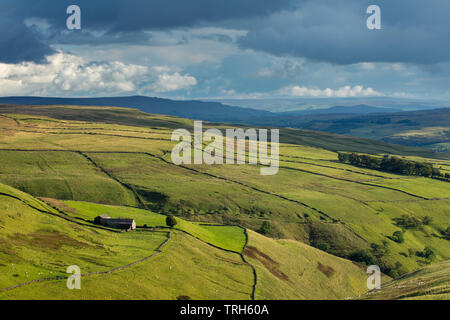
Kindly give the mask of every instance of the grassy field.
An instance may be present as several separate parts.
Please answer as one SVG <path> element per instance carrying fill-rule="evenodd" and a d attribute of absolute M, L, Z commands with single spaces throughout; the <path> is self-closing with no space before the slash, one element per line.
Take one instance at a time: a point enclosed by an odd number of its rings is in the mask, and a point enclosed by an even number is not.
<path fill-rule="evenodd" d="M 69 265 L 78 265 L 85 273 L 103 271 L 133 262 L 151 254 L 154 250 L 165 238 L 163 234 L 155 233 L 150 236 L 138 233 L 119 233 L 84 227 L 50 214 L 41 212 L 32 207 L 38 208 L 43 211 L 54 212 L 43 203 L 12 188 L 0 185 L 0 210 L 1 214 L 0 229 L 0 287 L 4 288 L 36 279 L 66 275 L 65 270 Z M 7 194 L 17 197 L 23 201 L 5 195 Z"/>
<path fill-rule="evenodd" d="M 61 209 L 65 209 L 67 213 L 74 217 L 79 217 L 88 220 L 93 221 L 96 216 L 106 214 L 113 218 L 127 217 L 131 217 L 135 220 L 138 227 L 166 227 L 166 216 L 145 210 L 127 207 L 109 206 L 86 202 L 65 201 L 66 206 L 62 206 Z M 200 239 L 205 242 L 212 244 L 218 247 L 240 253 L 245 245 L 245 236 L 242 228 L 229 226 L 205 225 L 180 219 L 178 219 L 178 223 L 174 228 L 186 232 Z"/>
<path fill-rule="evenodd" d="M 276 240 L 264 237 L 254 232 L 249 232 L 249 242 L 245 250 L 245 255 L 255 267 L 258 275 L 258 283 L 256 293 L 257 299 L 289 299 L 293 296 L 298 295 L 299 299 L 342 299 L 355 296 L 367 290 L 366 284 L 361 280 L 366 278 L 365 269 L 347 260 L 340 259 L 299 242 L 290 240 Z"/>
<path fill-rule="evenodd" d="M 16 152 L 0 151 L 0 158 L 4 161 L 0 169 L 1 181 L 6 184 L 12 185 L 25 192 L 30 193 L 36 196 L 42 196 L 51 195 L 59 199 L 81 199 L 98 202 L 115 204 L 136 205 L 136 201 L 132 192 L 110 178 L 93 165 L 81 155 L 77 153 L 61 152 Z M 83 180 L 82 185 L 77 182 Z"/>
<path fill-rule="evenodd" d="M 63 210 L 66 216 L 88 224 L 99 214 L 107 214 L 113 217 L 133 217 L 139 226 L 147 225 L 147 232 L 164 225 L 166 214 L 178 216 L 179 223 L 174 231 L 178 236 L 188 235 L 204 244 L 209 243 L 220 249 L 231 250 L 238 260 L 246 240 L 243 227 L 258 232 L 264 223 L 270 226 L 265 235 L 279 240 L 272 240 L 252 232 L 249 241 L 266 243 L 267 248 L 255 246 L 261 252 L 281 251 L 285 258 L 269 255 L 292 281 L 288 286 L 269 271 L 262 269 L 256 253 L 251 257 L 266 284 L 279 282 L 277 294 L 280 298 L 342 298 L 361 294 L 361 284 L 355 282 L 362 274 L 352 272 L 345 280 L 340 270 L 356 266 L 341 258 L 349 258 L 357 251 L 368 250 L 391 276 L 397 276 L 450 258 L 450 246 L 443 233 L 449 225 L 450 183 L 432 179 L 399 175 L 356 167 L 338 162 L 336 151 L 355 151 L 381 155 L 388 153 L 413 160 L 433 163 L 437 167 L 450 168 L 450 161 L 424 150 L 372 142 L 368 140 L 283 128 L 280 149 L 280 170 L 276 176 L 261 176 L 257 165 L 192 165 L 176 166 L 171 161 L 169 153 L 176 143 L 169 141 L 173 128 L 192 128 L 192 121 L 173 117 L 149 115 L 128 109 L 84 107 L 35 107 L 26 109 L 17 107 L 26 114 L 8 113 L 0 118 L 0 158 L 3 164 L 0 170 L 0 180 L 3 189 L 45 211 L 57 211 L 33 197 L 40 197 Z M 307 267 L 315 269 L 310 278 L 297 279 L 298 274 L 288 268 L 293 263 L 288 258 L 292 253 L 284 247 L 295 248 L 300 260 L 317 255 L 329 258 L 314 261 Z M 415 228 L 404 228 L 397 221 L 405 215 L 419 219 L 430 218 L 430 222 Z M 312 285 L 315 281 L 324 282 L 323 290 L 314 295 L 304 293 L 294 294 L 295 288 Z M 327 288 L 323 272 L 317 267 L 319 263 L 335 270 L 336 281 Z M 256 294 L 261 298 L 277 298 L 264 286 Z M 401 243 L 391 240 L 395 231 L 403 231 L 405 241 Z M 419 255 L 428 246 L 434 253 L 433 259 L 425 259 Z M 197 292 L 192 296 L 207 298 Z M 206 129 L 214 124 L 203 124 Z M 225 125 L 214 125 L 224 130 Z M 346 285 L 338 286 L 344 280 Z"/>
<path fill-rule="evenodd" d="M 111 300 L 126 299 L 166 299 L 175 300 L 180 297 L 188 297 L 192 299 L 250 299 L 252 290 L 253 277 L 251 269 L 240 260 L 238 255 L 215 249 L 183 233 L 173 232 L 171 240 L 166 246 L 163 253 L 132 268 L 105 275 L 96 275 L 82 278 L 82 290 L 67 290 L 65 280 L 40 283 L 10 291 L 0 295 L 0 299 L 102 299 Z"/>

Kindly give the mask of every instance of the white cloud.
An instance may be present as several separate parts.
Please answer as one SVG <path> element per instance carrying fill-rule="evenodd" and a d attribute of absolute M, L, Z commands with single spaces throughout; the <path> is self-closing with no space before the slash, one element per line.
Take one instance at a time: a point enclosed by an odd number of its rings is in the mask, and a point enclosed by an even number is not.
<path fill-rule="evenodd" d="M 155 84 L 151 87 L 157 92 L 166 92 L 179 90 L 183 89 L 187 89 L 197 84 L 197 80 L 193 77 L 188 75 L 182 75 L 177 72 L 173 73 L 174 74 L 165 73 L 158 75 L 158 78 Z"/>
<path fill-rule="evenodd" d="M 319 89 L 302 86 L 290 86 L 280 89 L 279 93 L 284 96 L 301 97 L 336 97 L 340 98 L 355 97 L 382 96 L 383 94 L 374 90 L 371 88 L 365 88 L 361 85 L 357 85 L 353 87 L 349 86 L 345 86 L 337 89 L 332 89 L 328 88 L 324 89 Z"/>
<path fill-rule="evenodd" d="M 359 64 L 362 69 L 367 71 L 371 71 L 376 69 L 376 67 L 375 63 L 368 62 L 364 62 Z"/>
<path fill-rule="evenodd" d="M 166 92 L 189 88 L 197 84 L 196 78 L 175 72 L 166 67 L 149 67 L 115 61 L 107 62 L 94 62 L 86 61 L 82 58 L 74 55 L 59 52 L 47 57 L 47 64 L 26 63 L 16 64 L 8 64 L 0 63 L 0 95 L 68 95 L 75 96 L 108 94 L 133 93 L 137 92 L 150 93 L 144 90 L 152 90 L 156 92 Z"/>

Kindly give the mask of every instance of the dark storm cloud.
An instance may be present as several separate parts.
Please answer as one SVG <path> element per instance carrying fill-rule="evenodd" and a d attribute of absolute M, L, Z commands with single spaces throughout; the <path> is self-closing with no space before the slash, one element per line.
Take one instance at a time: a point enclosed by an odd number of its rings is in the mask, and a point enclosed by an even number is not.
<path fill-rule="evenodd" d="M 0 13 L 0 38 L 0 62 L 9 63 L 17 63 L 25 61 L 41 62 L 45 60 L 45 56 L 55 52 L 50 47 L 39 40 L 34 33 L 22 23 L 6 17 Z"/>
<path fill-rule="evenodd" d="M 230 27 L 234 29 L 245 29 L 249 31 L 247 35 L 240 38 L 239 44 L 243 47 L 267 52 L 275 55 L 303 57 L 313 60 L 341 64 L 351 64 L 361 62 L 407 62 L 421 64 L 433 64 L 450 60 L 450 1 L 438 0 L 348 0 L 344 1 L 328 0 L 273 0 L 268 1 L 254 0 L 117 0 L 39 0 L 2 0 L 0 4 L 0 16 L 9 16 L 8 22 L 3 21 L 0 36 L 0 61 L 6 62 L 27 60 L 38 61 L 51 51 L 50 44 L 70 44 L 145 43 L 148 39 L 147 30 L 169 30 L 182 27 L 207 26 Z M 82 32 L 65 32 L 66 8 L 72 4 L 80 5 L 82 12 Z M 371 4 L 378 4 L 382 10 L 382 30 L 367 30 L 366 25 L 366 9 Z M 51 25 L 45 33 L 36 33 L 25 27 L 22 22 L 31 17 L 44 19 Z M 222 37 L 216 41 L 230 41 Z"/>
<path fill-rule="evenodd" d="M 201 21 L 215 21 L 233 18 L 249 18 L 266 15 L 286 7 L 295 0 L 282 0 L 272 1 L 250 0 L 170 0 L 79 0 L 75 1 L 71 0 L 43 0 L 37 1 L 27 0 L 23 1 L 11 0 L 2 0 L 14 9 L 14 13 L 18 16 L 27 17 L 31 16 L 45 18 L 58 27 L 65 26 L 65 11 L 68 5 L 77 4 L 82 10 L 84 27 L 104 29 L 123 32 L 150 29 L 165 29 L 177 27 L 187 27 Z"/>
<path fill-rule="evenodd" d="M 38 61 L 43 59 L 45 55 L 53 51 L 48 45 L 52 43 L 93 44 L 106 43 L 145 42 L 148 36 L 142 34 L 142 30 L 164 30 L 180 27 L 189 27 L 201 22 L 214 22 L 226 19 L 250 19 L 255 17 L 267 15 L 281 8 L 287 7 L 291 0 L 264 1 L 256 0 L 192 0 L 152 0 L 148 1 L 138 0 L 57 0 L 25 0 L 21 1 L 13 0 L 3 0 L 0 4 L 0 17 L 9 16 L 8 20 L 2 19 L 2 31 L 0 35 L 0 62 Z M 101 39 L 90 32 L 64 33 L 67 15 L 66 10 L 68 6 L 73 4 L 80 6 L 82 13 L 82 27 L 86 30 L 102 32 Z M 38 18 L 45 19 L 51 26 L 47 33 L 39 35 L 33 33 L 22 24 L 28 18 Z"/>
<path fill-rule="evenodd" d="M 320 1 L 300 1 L 297 10 L 279 12 L 267 18 L 260 19 L 254 23 L 247 36 L 241 39 L 240 44 L 245 47 L 263 51 L 278 55 L 286 55 L 304 57 L 317 61 L 324 61 L 339 64 L 351 64 L 361 62 L 401 62 L 423 64 L 432 64 L 450 60 L 450 1 L 434 0 L 422 1 L 418 0 L 400 1 L 365 1 L 357 0 L 339 1 L 324 0 Z M 370 4 L 376 4 L 381 7 L 382 17 L 382 30 L 368 30 L 366 26 L 367 15 L 366 10 Z"/>

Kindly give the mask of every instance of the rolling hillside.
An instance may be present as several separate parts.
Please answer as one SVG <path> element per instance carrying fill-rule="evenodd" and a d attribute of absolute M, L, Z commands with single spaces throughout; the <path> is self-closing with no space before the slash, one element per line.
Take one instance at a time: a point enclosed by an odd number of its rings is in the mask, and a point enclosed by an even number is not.
<path fill-rule="evenodd" d="M 46 281 L 0 293 L 0 298 L 50 298 L 51 291 L 59 298 L 176 298 L 186 296 L 196 299 L 218 298 L 261 299 L 340 299 L 358 296 L 365 292 L 366 276 L 362 266 L 349 261 L 364 263 L 361 252 L 371 256 L 385 273 L 395 277 L 450 258 L 450 247 L 444 231 L 449 227 L 450 183 L 429 178 L 407 176 L 360 168 L 337 162 L 337 151 L 351 151 L 375 154 L 394 154 L 413 160 L 428 162 L 445 170 L 450 169 L 450 161 L 426 150 L 337 135 L 290 129 L 281 129 L 280 170 L 276 176 L 261 176 L 257 165 L 174 165 L 170 159 L 170 152 L 175 144 L 170 138 L 174 128 L 192 128 L 192 121 L 171 116 L 151 115 L 128 108 L 41 106 L 2 106 L 0 120 L 0 180 L 4 196 L 0 219 L 0 236 L 6 240 L 0 251 L 0 268 L 6 268 L 0 287 L 4 288 L 42 277 L 62 276 L 67 265 L 78 264 L 90 272 L 105 272 L 156 255 L 133 266 L 143 278 L 130 269 L 86 277 L 86 283 L 92 290 L 74 293 L 64 289 L 64 281 Z M 141 228 L 135 233 L 118 234 L 113 231 L 93 228 L 91 220 L 103 212 L 115 217 L 132 216 Z M 63 256 L 52 265 L 42 265 L 36 248 L 12 250 L 11 247 L 26 248 L 35 241 L 45 243 L 50 262 L 60 249 Z M 166 214 L 176 215 L 180 222 L 175 231 L 162 228 Z M 406 217 L 428 223 L 406 228 L 400 222 Z M 404 231 L 404 242 L 393 241 L 395 231 Z M 203 127 L 225 129 L 227 125 L 207 123 Z M 117 289 L 119 279 L 126 279 L 129 287 Z M 422 256 L 426 247 L 433 252 L 433 256 Z M 128 251 L 127 246 L 136 239 L 136 246 Z M 10 264 L 20 265 L 18 273 Z M 103 259 L 97 264 L 94 256 L 99 256 Z M 171 239 L 161 248 L 169 234 Z"/>
<path fill-rule="evenodd" d="M 292 241 L 289 256 L 278 256 L 267 265 L 253 267 L 254 249 L 264 258 L 274 254 L 273 246 L 283 246 L 283 243 L 252 233 L 238 227 L 198 224 L 180 220 L 174 229 L 165 228 L 164 216 L 145 210 L 119 206 L 110 206 L 70 201 L 66 203 L 49 199 L 51 206 L 31 196 L 0 183 L 1 214 L 0 231 L 1 244 L 0 251 L 0 299 L 237 299 L 341 299 L 348 296 L 355 296 L 364 292 L 365 271 L 349 261 L 340 259 L 298 242 Z M 135 217 L 138 225 L 138 231 L 126 233 L 93 225 L 91 217 L 106 211 L 113 217 L 127 215 Z M 67 290 L 65 268 L 75 264 L 82 269 L 82 290 Z M 305 277 L 299 277 L 295 268 L 285 269 L 293 255 L 305 261 L 315 261 L 302 266 Z M 325 273 L 318 265 L 334 270 L 333 274 Z M 320 289 L 309 291 L 306 285 L 319 285 Z M 291 290 L 280 297 L 273 294 L 284 291 L 287 286 Z M 254 241 L 258 248 L 246 246 Z"/>
<path fill-rule="evenodd" d="M 358 104 L 356 100 L 350 105 L 343 106 L 339 105 L 316 108 L 312 107 L 305 110 L 294 110 L 282 112 L 278 112 L 227 105 L 213 101 L 181 101 L 141 96 L 129 97 L 73 98 L 19 97 L 0 97 L 0 103 L 12 105 L 26 105 L 28 110 L 33 106 L 49 105 L 53 106 L 62 105 L 131 107 L 147 113 L 169 115 L 191 119 L 197 119 L 205 121 L 220 122 L 258 126 L 266 126 L 292 128 L 327 132 L 337 134 L 345 134 L 357 137 L 377 140 L 402 145 L 427 148 L 439 152 L 446 152 L 448 157 L 450 138 L 450 108 L 443 108 L 437 104 L 434 108 L 416 103 L 412 107 L 405 106 L 396 108 L 395 104 L 386 106 L 384 101 L 373 101 L 374 105 Z M 10 112 L 11 106 L 0 108 L 0 113 Z M 252 106 L 252 102 L 248 100 L 248 105 Z M 404 112 L 402 108 L 409 110 L 415 110 Z M 427 110 L 416 110 L 423 108 Z"/>

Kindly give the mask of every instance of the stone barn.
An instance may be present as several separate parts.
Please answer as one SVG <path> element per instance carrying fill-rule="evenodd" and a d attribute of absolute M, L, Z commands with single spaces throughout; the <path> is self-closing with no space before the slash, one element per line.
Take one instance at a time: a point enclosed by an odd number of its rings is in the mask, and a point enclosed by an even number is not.
<path fill-rule="evenodd" d="M 131 231 L 136 229 L 136 223 L 134 219 L 128 218 L 111 218 L 110 216 L 106 215 L 100 215 L 102 216 L 98 216 L 94 219 L 94 223 L 100 225 L 112 228 L 124 230 Z"/>

